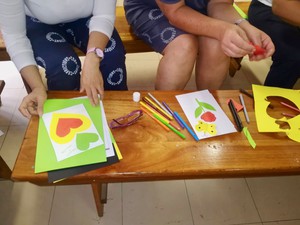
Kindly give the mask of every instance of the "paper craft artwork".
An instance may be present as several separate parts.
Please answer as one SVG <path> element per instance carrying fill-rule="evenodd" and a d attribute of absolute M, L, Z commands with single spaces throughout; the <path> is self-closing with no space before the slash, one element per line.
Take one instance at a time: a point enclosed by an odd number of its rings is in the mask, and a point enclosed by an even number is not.
<path fill-rule="evenodd" d="M 176 97 L 182 108 L 192 127 L 199 139 L 209 138 L 210 137 L 229 133 L 236 132 L 236 129 L 210 92 L 208 90 L 199 91 L 180 95 L 178 95 Z"/>
<path fill-rule="evenodd" d="M 44 107 L 44 114 L 40 119 L 39 124 L 37 148 L 35 168 L 36 173 L 59 169 L 96 163 L 105 162 L 106 160 L 105 146 L 103 140 L 104 140 L 104 136 L 100 106 L 92 107 L 87 98 L 85 99 L 50 99 L 45 102 Z"/>
<path fill-rule="evenodd" d="M 48 182 L 51 183 L 55 183 L 65 179 L 72 176 L 92 170 L 101 168 L 107 166 L 111 165 L 118 162 L 122 159 L 122 156 L 119 149 L 117 144 L 108 126 L 104 109 L 104 106 L 102 101 L 100 101 L 100 106 L 102 118 L 104 136 L 105 154 L 106 152 L 107 161 L 98 163 L 91 164 L 80 166 L 73 167 L 48 171 Z"/>
<path fill-rule="evenodd" d="M 50 140 L 54 149 L 57 161 L 60 161 L 81 153 L 103 144 L 102 140 L 83 104 L 80 104 L 53 112 L 46 113 L 42 117 L 47 130 L 48 135 L 50 136 Z"/>
<path fill-rule="evenodd" d="M 270 87 L 258 85 L 252 85 L 253 95 L 254 93 L 255 109 L 255 114 L 257 123 L 258 131 L 261 132 L 284 132 L 291 139 L 295 141 L 300 142 L 300 113 L 292 118 L 284 116 L 280 118 L 274 118 L 270 116 L 267 112 L 267 108 L 270 103 L 267 99 L 270 97 L 282 97 L 287 99 L 292 102 L 296 105 L 299 110 L 300 106 L 300 90 L 287 89 L 274 87 Z M 289 125 L 289 129 L 282 129 L 280 126 L 280 122 L 286 123 Z"/>

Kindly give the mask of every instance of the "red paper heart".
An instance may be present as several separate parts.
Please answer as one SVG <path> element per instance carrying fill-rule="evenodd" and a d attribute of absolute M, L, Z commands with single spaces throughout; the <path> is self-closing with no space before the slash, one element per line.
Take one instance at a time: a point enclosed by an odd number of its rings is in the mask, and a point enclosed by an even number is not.
<path fill-rule="evenodd" d="M 83 124 L 83 121 L 81 119 L 75 118 L 60 118 L 58 122 L 56 131 L 56 135 L 60 137 L 64 137 L 70 133 L 71 129 L 75 129 L 79 127 Z"/>

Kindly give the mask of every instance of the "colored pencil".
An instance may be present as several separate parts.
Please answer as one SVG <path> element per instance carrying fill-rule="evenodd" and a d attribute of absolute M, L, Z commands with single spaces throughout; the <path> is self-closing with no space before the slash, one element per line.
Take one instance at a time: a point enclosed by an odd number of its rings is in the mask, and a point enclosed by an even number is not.
<path fill-rule="evenodd" d="M 153 102 L 154 100 L 157 104 L 158 105 L 168 114 L 170 115 L 168 116 L 172 116 L 164 106 L 150 93 L 147 94 L 153 99 Z"/>
<path fill-rule="evenodd" d="M 238 131 L 241 132 L 243 130 L 243 126 L 239 116 L 236 110 L 232 101 L 231 99 L 229 102 L 229 107 L 233 117 Z"/>
<path fill-rule="evenodd" d="M 143 97 L 142 99 L 147 105 L 153 109 L 158 113 L 165 117 L 168 120 L 170 120 L 170 118 L 168 114 L 167 114 L 161 109 L 152 101 L 148 98 L 147 97 Z"/>
<path fill-rule="evenodd" d="M 299 113 L 300 113 L 300 110 L 299 109 L 292 106 L 284 102 L 280 102 L 282 105 L 287 107 Z"/>
<path fill-rule="evenodd" d="M 164 117 L 163 115 L 159 114 L 160 113 L 156 111 L 147 104 L 145 102 L 141 101 L 139 103 L 145 108 L 151 112 L 153 115 L 153 113 L 157 113 L 162 116 L 162 117 L 168 124 L 169 120 Z"/>
<path fill-rule="evenodd" d="M 170 115 L 168 111 L 166 111 L 163 109 L 157 104 L 147 97 L 146 96 L 142 99 L 147 99 L 145 100 L 151 103 L 151 105 L 152 105 L 157 108 L 155 109 L 161 113 L 159 114 L 166 115 L 164 116 L 171 120 L 173 119 L 172 115 Z"/>
<path fill-rule="evenodd" d="M 172 110 L 167 104 L 167 103 L 163 101 L 162 103 L 171 114 L 173 117 L 175 119 L 182 129 L 186 128 L 184 126 L 179 119 L 175 116 L 174 115 L 173 111 Z"/>
<path fill-rule="evenodd" d="M 195 133 L 193 131 L 185 122 L 176 111 L 172 112 L 174 113 L 174 116 L 178 118 L 188 131 L 193 138 L 197 141 L 199 141 L 199 139 Z"/>
<path fill-rule="evenodd" d="M 241 103 L 242 104 L 245 117 L 247 123 L 251 122 L 250 121 L 246 107 L 243 97 L 243 96 L 241 93 L 239 96 Z"/>
<path fill-rule="evenodd" d="M 143 111 L 144 112 L 154 120 L 162 127 L 167 131 L 169 132 L 171 130 L 169 128 L 156 118 L 152 115 L 153 114 L 146 109 L 147 108 L 142 107 L 141 108 Z"/>
<path fill-rule="evenodd" d="M 161 116 L 160 117 L 157 113 L 153 113 L 153 116 L 156 118 L 169 128 L 175 133 L 179 136 L 184 139 L 186 138 L 184 134 L 177 130 L 171 125 L 164 120 L 163 120 Z"/>

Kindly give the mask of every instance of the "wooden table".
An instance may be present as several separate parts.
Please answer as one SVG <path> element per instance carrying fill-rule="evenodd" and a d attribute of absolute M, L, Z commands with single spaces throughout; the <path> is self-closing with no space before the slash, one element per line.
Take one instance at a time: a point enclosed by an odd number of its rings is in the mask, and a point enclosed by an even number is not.
<path fill-rule="evenodd" d="M 221 136 L 214 137 L 196 142 L 186 130 L 182 131 L 188 138 L 184 140 L 172 132 L 167 132 L 145 114 L 136 124 L 126 128 L 112 130 L 123 156 L 123 160 L 116 164 L 72 177 L 56 184 L 68 184 L 72 185 L 79 184 L 91 184 L 99 216 L 103 216 L 102 184 L 117 182 L 144 181 L 212 178 L 239 177 L 285 175 L 300 174 L 300 144 L 289 139 L 284 135 L 276 133 L 258 133 L 253 108 L 253 100 L 245 95 L 245 101 L 251 122 L 247 126 L 257 145 L 256 149 L 252 149 L 243 133 L 238 132 Z M 38 124 L 38 118 L 33 116 L 30 121 L 18 156 L 12 174 L 12 179 L 16 181 L 27 181 L 39 185 L 49 185 L 47 173 L 35 174 L 33 170 L 35 159 Z M 132 102 L 132 91 L 123 92 L 117 91 L 105 91 L 104 105 L 108 121 L 126 114 L 140 107 L 139 103 Z M 161 101 L 165 101 L 187 121 L 185 116 L 174 95 L 185 93 L 177 91 L 161 92 L 153 91 L 152 94 Z M 234 90 L 227 91 L 216 91 L 212 92 L 227 115 L 233 121 L 226 101 L 229 97 L 239 102 L 239 92 Z M 49 98 L 69 98 L 79 96 L 79 92 L 49 92 Z M 276 105 L 274 112 L 281 112 L 280 107 Z M 244 124 L 246 124 L 242 111 L 240 115 Z M 141 92 L 142 97 L 148 92 Z"/>

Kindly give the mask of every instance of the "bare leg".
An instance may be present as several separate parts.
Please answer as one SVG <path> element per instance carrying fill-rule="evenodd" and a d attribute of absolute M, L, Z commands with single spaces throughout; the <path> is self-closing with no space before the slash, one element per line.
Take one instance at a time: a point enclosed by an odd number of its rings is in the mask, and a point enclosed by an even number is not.
<path fill-rule="evenodd" d="M 224 54 L 221 49 L 219 41 L 217 40 L 205 37 L 199 37 L 199 52 L 195 70 L 196 74 L 196 81 L 197 89 L 201 90 L 204 89 L 210 89 L 212 90 L 219 89 L 221 86 L 228 73 L 230 62 L 230 58 Z"/>
<path fill-rule="evenodd" d="M 198 41 L 196 37 L 192 35 L 188 34 L 183 34 L 174 39 L 165 49 L 163 53 L 163 56 L 159 63 L 155 85 L 155 89 L 160 90 L 180 90 L 184 89 L 191 76 L 192 70 L 193 70 L 197 54 L 198 46 Z"/>

